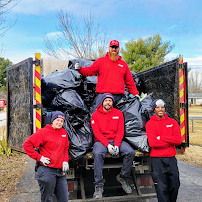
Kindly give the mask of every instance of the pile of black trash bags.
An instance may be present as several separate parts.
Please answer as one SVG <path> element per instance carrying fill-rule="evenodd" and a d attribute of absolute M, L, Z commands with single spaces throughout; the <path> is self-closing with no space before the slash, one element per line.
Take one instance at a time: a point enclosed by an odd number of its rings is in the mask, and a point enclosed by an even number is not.
<path fill-rule="evenodd" d="M 69 149 L 69 154 L 72 159 L 76 161 L 84 157 L 87 152 L 92 151 L 94 141 L 94 137 L 92 129 L 90 125 L 91 116 L 95 110 L 96 92 L 95 94 L 97 80 L 97 76 L 85 77 L 73 69 L 75 63 L 78 62 L 84 67 L 89 66 L 94 62 L 89 60 L 76 59 L 70 61 L 67 69 L 53 72 L 46 76 L 41 78 L 42 100 L 43 107 L 42 110 L 42 123 L 43 127 L 47 124 L 51 124 L 51 118 L 53 113 L 58 110 L 63 112 L 65 115 L 66 121 L 65 119 L 64 127 L 69 137 L 70 148 Z M 148 95 L 141 101 L 135 97 L 129 97 L 129 93 L 126 88 L 125 98 L 119 101 L 115 107 L 123 112 L 124 116 L 125 129 L 124 140 L 128 142 L 134 149 L 137 149 L 142 152 L 149 152 L 149 147 L 145 130 L 145 124 L 153 113 L 152 112 L 151 104 L 153 100 L 152 94 Z M 141 82 L 135 73 L 131 71 L 138 90 L 141 89 Z"/>

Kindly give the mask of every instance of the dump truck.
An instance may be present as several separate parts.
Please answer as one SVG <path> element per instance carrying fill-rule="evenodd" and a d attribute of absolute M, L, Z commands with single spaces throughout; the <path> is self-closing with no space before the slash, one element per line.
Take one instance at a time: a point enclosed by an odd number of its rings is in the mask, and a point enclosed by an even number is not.
<path fill-rule="evenodd" d="M 43 103 L 41 97 L 41 76 L 43 72 L 40 55 L 41 54 L 37 53 L 35 59 L 31 58 L 26 59 L 19 63 L 12 66 L 7 69 L 7 142 L 10 149 L 25 153 L 22 146 L 24 142 L 29 136 L 42 127 L 43 121 Z M 153 93 L 153 99 L 161 98 L 166 101 L 168 114 L 177 121 L 181 128 L 182 140 L 181 145 L 177 147 L 177 153 L 184 154 L 185 148 L 189 146 L 188 119 L 188 100 L 187 77 L 187 64 L 182 58 L 178 58 L 147 70 L 137 73 L 138 78 L 139 78 L 146 93 Z M 151 165 L 149 153 L 136 150 L 131 173 L 130 184 L 133 190 L 131 194 L 126 194 L 122 189 L 120 184 L 116 180 L 116 175 L 119 173 L 122 166 L 122 157 L 114 157 L 108 154 L 105 159 L 103 171 L 103 175 L 104 189 L 103 198 L 95 200 L 98 201 L 131 201 L 137 199 L 156 197 L 154 185 L 150 174 L 151 170 Z M 95 201 L 92 197 L 94 192 L 94 174 L 93 170 L 94 166 L 92 151 L 85 154 L 83 158 L 78 161 L 70 158 L 69 162 L 70 168 L 66 176 L 68 185 L 69 199 L 70 202 L 84 201 L 88 202 Z"/>

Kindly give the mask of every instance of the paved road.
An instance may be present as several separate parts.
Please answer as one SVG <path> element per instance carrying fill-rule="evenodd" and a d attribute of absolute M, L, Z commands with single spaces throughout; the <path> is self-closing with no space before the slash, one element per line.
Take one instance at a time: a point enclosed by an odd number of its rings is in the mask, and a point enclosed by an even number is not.
<path fill-rule="evenodd" d="M 180 186 L 178 198 L 177 202 L 201 202 L 202 200 L 201 198 L 202 194 L 202 168 L 187 164 L 181 161 L 178 162 L 179 167 L 180 175 L 181 186 Z M 39 188 L 37 183 L 38 182 L 34 180 L 34 169 L 35 161 L 31 159 L 28 156 L 28 160 L 26 165 L 26 169 L 24 174 L 20 181 L 21 182 L 17 185 L 17 189 L 20 193 L 13 196 L 12 195 L 10 202 L 40 202 L 40 195 Z M 146 199 L 144 200 L 138 200 L 138 202 L 157 202 L 157 199 Z"/>
<path fill-rule="evenodd" d="M 7 113 L 5 112 L 0 112 L 0 126 L 5 125 L 6 125 L 6 123 Z"/>
<path fill-rule="evenodd" d="M 193 119 L 194 120 L 202 120 L 202 115 L 189 115 L 189 120 Z"/>
<path fill-rule="evenodd" d="M 202 168 L 184 163 L 180 161 L 178 163 L 179 167 L 181 184 L 179 195 L 177 202 L 200 202 L 202 201 L 201 196 L 202 198 L 202 179 L 201 181 L 202 175 Z"/>
<path fill-rule="evenodd" d="M 201 181 L 202 175 L 202 168 L 200 168 L 196 166 L 187 164 L 181 161 L 178 161 L 179 170 L 180 174 L 180 179 L 181 185 L 179 191 L 177 202 L 200 202 L 202 201 L 201 196 L 202 198 L 202 179 Z M 157 199 L 148 199 L 144 201 L 147 202 L 157 202 Z"/>

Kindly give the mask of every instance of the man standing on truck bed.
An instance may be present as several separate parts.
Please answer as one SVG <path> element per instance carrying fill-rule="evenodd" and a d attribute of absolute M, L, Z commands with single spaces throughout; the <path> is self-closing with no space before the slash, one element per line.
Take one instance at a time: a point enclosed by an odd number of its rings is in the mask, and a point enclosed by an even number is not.
<path fill-rule="evenodd" d="M 120 51 L 119 42 L 116 40 L 112 40 L 109 45 L 109 52 L 107 52 L 105 56 L 98 59 L 89 67 L 81 67 L 78 62 L 75 65 L 75 69 L 81 74 L 86 77 L 89 76 L 97 75 L 97 79 L 96 92 L 98 95 L 96 102 L 96 108 L 100 103 L 101 105 L 101 98 L 103 93 L 109 93 L 113 94 L 114 98 L 114 104 L 116 104 L 125 94 L 125 83 L 128 89 L 128 90 L 133 96 L 137 96 L 139 99 L 139 94 L 137 90 L 136 86 L 129 68 L 126 62 L 123 61 L 121 56 L 119 56 L 119 49 Z"/>
<path fill-rule="evenodd" d="M 93 197 L 96 199 L 102 197 L 103 189 L 102 174 L 104 159 L 108 152 L 112 155 L 117 155 L 120 153 L 121 156 L 123 156 L 123 165 L 120 174 L 116 176 L 117 181 L 121 183 L 123 189 L 127 194 L 132 192 L 131 186 L 130 188 L 127 178 L 130 176 L 132 164 L 135 155 L 135 151 L 126 142 L 122 141 L 124 134 L 124 121 L 123 114 L 120 110 L 113 108 L 113 103 L 114 99 L 112 94 L 108 93 L 104 93 L 101 98 L 101 104 L 98 106 L 96 111 L 92 114 L 91 123 L 93 130 L 95 141 L 93 148 L 94 166 L 94 177 L 95 191 Z"/>
<path fill-rule="evenodd" d="M 151 147 L 150 153 L 151 159 L 151 173 L 157 194 L 158 202 L 176 202 L 178 193 L 179 186 L 180 186 L 178 166 L 177 165 L 177 161 L 175 157 L 176 151 L 175 145 L 181 145 L 181 133 L 180 128 L 176 120 L 169 118 L 167 114 L 165 114 L 166 104 L 162 99 L 157 99 L 152 102 L 152 108 L 155 113 L 146 124 L 146 130 L 150 147 Z"/>

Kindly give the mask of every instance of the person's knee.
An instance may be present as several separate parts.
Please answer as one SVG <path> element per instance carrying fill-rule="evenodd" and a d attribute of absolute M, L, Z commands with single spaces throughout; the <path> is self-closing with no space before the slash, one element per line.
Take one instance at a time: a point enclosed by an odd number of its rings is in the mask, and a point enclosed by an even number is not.
<path fill-rule="evenodd" d="M 132 156 L 135 156 L 135 152 L 136 153 L 134 149 L 132 149 L 130 153 L 131 153 Z"/>
<path fill-rule="evenodd" d="M 97 158 L 104 158 L 104 155 L 102 151 L 96 150 L 94 152 L 93 150 L 93 155 L 94 159 Z"/>
<path fill-rule="evenodd" d="M 131 148 L 132 149 L 128 150 L 128 155 L 132 157 L 136 156 L 135 155 L 135 150 Z"/>
<path fill-rule="evenodd" d="M 104 158 L 107 153 L 107 149 L 105 149 L 105 147 L 100 144 L 102 143 L 98 143 L 94 145 L 93 152 L 93 156 L 96 157 L 100 158 L 100 157 Z"/>
<path fill-rule="evenodd" d="M 175 176 L 171 181 L 170 179 L 170 185 L 171 189 L 172 189 L 176 191 L 179 189 L 180 185 L 180 183 L 179 176 Z"/>

